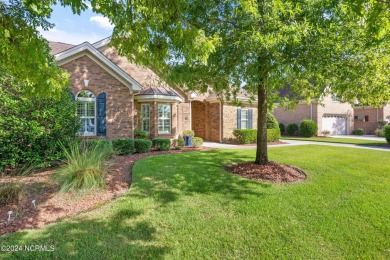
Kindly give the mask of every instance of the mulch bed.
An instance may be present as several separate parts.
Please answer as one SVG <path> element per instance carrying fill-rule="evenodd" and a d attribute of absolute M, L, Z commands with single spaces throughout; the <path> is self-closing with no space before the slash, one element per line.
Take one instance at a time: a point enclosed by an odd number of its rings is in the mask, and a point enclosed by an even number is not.
<path fill-rule="evenodd" d="M 229 140 L 225 140 L 224 143 L 229 144 L 237 145 L 250 146 L 257 146 L 257 143 L 246 144 L 242 144 L 233 139 Z M 274 142 L 267 142 L 267 145 L 273 145 L 288 144 L 288 143 L 280 141 L 276 141 Z"/>
<path fill-rule="evenodd" d="M 135 161 L 148 157 L 158 155 L 193 151 L 214 150 L 211 148 L 203 147 L 198 149 L 188 148 L 184 148 L 181 150 L 159 151 L 155 151 L 143 154 L 137 154 L 126 156 L 117 156 L 109 162 L 109 170 L 106 177 L 106 188 L 102 190 L 91 191 L 83 194 L 58 192 L 59 188 L 58 182 L 52 181 L 53 169 L 27 176 L 21 176 L 15 177 L 9 176 L 0 178 L 0 184 L 7 183 L 23 183 L 25 186 L 25 191 L 21 199 L 17 205 L 0 206 L 0 235 L 28 228 L 38 228 L 61 219 L 77 215 L 78 213 L 87 211 L 103 205 L 127 192 L 131 184 L 131 170 Z M 8 211 L 13 211 L 10 223 L 8 221 Z M 36 200 L 36 209 L 32 203 L 32 200 Z"/>
<path fill-rule="evenodd" d="M 233 165 L 226 167 L 226 170 L 234 174 L 236 174 L 242 177 L 250 179 L 263 181 L 275 183 L 280 183 L 301 182 L 305 180 L 306 176 L 305 172 L 299 168 L 278 163 L 271 161 L 264 165 L 258 165 L 253 162 L 247 162 Z"/>

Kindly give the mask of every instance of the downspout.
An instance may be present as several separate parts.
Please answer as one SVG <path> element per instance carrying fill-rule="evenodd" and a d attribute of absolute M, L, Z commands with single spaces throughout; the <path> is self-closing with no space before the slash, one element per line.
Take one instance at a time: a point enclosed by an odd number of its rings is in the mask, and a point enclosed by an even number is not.
<path fill-rule="evenodd" d="M 311 101 L 310 106 L 310 119 L 313 120 L 313 108 L 312 107 L 313 103 Z"/>
<path fill-rule="evenodd" d="M 220 134 L 220 143 L 222 143 L 222 103 L 220 100 L 220 132 L 219 130 Z"/>
<path fill-rule="evenodd" d="M 375 121 L 379 122 L 379 108 L 377 108 L 377 120 Z"/>
<path fill-rule="evenodd" d="M 175 138 L 178 138 L 178 134 L 179 130 L 178 132 L 179 126 L 179 121 L 178 123 L 179 119 L 179 106 L 177 103 L 176 108 L 176 114 L 177 118 L 176 125 L 176 133 Z"/>
<path fill-rule="evenodd" d="M 134 92 L 132 91 L 130 91 L 130 93 L 132 96 L 132 139 L 134 139 L 134 130 L 135 132 L 134 125 L 135 116 L 134 105 Z"/>
<path fill-rule="evenodd" d="M 190 130 L 192 130 L 192 101 L 190 98 Z"/>

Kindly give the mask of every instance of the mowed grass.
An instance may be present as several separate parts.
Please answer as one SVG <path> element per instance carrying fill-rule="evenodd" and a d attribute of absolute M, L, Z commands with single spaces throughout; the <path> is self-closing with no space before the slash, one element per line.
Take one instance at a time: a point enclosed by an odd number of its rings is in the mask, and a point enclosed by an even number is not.
<path fill-rule="evenodd" d="M 307 172 L 308 178 L 304 183 L 286 184 L 271 184 L 247 180 L 224 171 L 225 164 L 254 160 L 254 150 L 220 150 L 159 156 L 144 159 L 136 163 L 133 170 L 133 183 L 128 193 L 115 201 L 92 211 L 48 226 L 39 230 L 26 231 L 1 237 L 1 245 L 55 245 L 54 252 L 30 252 L 0 253 L 1 259 L 52 259 L 163 259 L 268 259 L 272 258 L 291 259 L 390 259 L 390 172 L 389 155 L 385 152 L 337 147 L 328 147 L 311 145 L 274 148 L 269 151 L 272 160 L 299 166 Z"/>
<path fill-rule="evenodd" d="M 386 144 L 386 142 L 384 138 L 383 141 L 373 140 L 360 139 L 350 138 L 339 138 L 325 137 L 327 138 L 319 137 L 309 137 L 311 138 L 302 137 L 282 136 L 281 140 L 282 139 L 287 140 L 299 140 L 304 141 L 325 142 L 335 143 L 352 144 L 360 145 L 375 146 L 382 146 Z"/>

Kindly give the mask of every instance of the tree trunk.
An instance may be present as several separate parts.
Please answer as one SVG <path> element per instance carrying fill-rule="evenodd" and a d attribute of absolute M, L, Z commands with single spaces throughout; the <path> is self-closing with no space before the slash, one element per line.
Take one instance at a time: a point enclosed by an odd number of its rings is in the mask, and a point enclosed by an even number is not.
<path fill-rule="evenodd" d="M 258 95 L 258 106 L 257 135 L 257 146 L 255 164 L 262 165 L 266 164 L 268 162 L 267 139 L 267 121 L 266 123 L 267 117 L 267 91 L 264 84 L 264 81 L 260 81 L 262 82 L 258 85 L 257 91 Z"/>

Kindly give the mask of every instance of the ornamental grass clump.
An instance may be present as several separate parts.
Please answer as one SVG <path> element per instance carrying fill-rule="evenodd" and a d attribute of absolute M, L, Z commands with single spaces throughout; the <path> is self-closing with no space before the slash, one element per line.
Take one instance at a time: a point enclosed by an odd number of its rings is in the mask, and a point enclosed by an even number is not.
<path fill-rule="evenodd" d="M 65 147 L 63 146 L 65 158 L 65 165 L 60 168 L 55 175 L 57 180 L 60 182 L 60 191 L 71 191 L 95 189 L 103 188 L 105 185 L 104 179 L 107 171 L 106 162 L 114 153 L 111 142 L 96 142 L 94 145 L 92 144 L 81 146 L 76 142 Z"/>
<path fill-rule="evenodd" d="M 11 204 L 18 204 L 19 201 L 24 191 L 24 185 L 19 183 L 7 183 L 7 184 L 0 186 L 0 206 L 3 206 Z"/>

